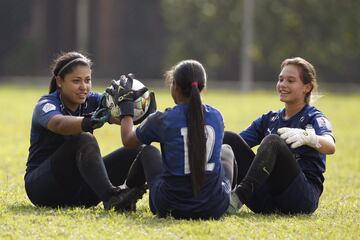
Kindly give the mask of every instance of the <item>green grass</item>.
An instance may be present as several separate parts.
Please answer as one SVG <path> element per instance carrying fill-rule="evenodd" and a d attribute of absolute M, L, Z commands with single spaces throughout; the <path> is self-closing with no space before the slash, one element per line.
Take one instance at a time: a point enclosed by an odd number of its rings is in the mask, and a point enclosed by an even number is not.
<path fill-rule="evenodd" d="M 139 202 L 137 213 L 121 214 L 103 211 L 102 205 L 90 209 L 76 208 L 52 209 L 34 207 L 25 195 L 23 179 L 28 151 L 31 117 L 34 106 L 40 95 L 46 92 L 46 86 L 32 87 L 24 87 L 13 85 L 6 86 L 2 85 L 0 89 L 0 199 L 0 239 L 133 239 L 296 239 L 359 239 L 360 197 L 360 134 L 359 113 L 360 94 L 326 94 L 314 104 L 323 111 L 332 122 L 337 142 L 337 150 L 335 155 L 328 156 L 325 187 L 318 210 L 312 215 L 285 216 L 281 215 L 256 215 L 245 207 L 236 215 L 225 217 L 218 221 L 195 221 L 175 220 L 171 218 L 160 219 L 152 215 L 148 207 L 148 194 Z M 225 119 L 226 130 L 239 131 L 247 126 L 259 115 L 272 109 L 280 109 L 282 105 L 273 92 L 264 92 L 242 93 L 234 91 L 222 91 L 208 90 L 204 95 L 205 102 L 220 109 Z M 118 126 L 108 125 L 95 132 L 103 154 L 108 153 L 121 145 Z M 159 109 L 174 105 L 167 90 L 158 90 L 157 95 Z"/>

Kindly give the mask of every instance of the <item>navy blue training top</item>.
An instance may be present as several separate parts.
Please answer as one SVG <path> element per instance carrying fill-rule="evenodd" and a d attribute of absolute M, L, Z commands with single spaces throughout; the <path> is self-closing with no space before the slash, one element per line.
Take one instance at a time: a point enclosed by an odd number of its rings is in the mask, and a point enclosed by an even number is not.
<path fill-rule="evenodd" d="M 206 146 L 207 160 L 204 184 L 197 198 L 193 196 L 192 184 L 188 159 L 187 140 L 187 117 L 188 104 L 179 104 L 174 107 L 167 109 L 163 112 L 157 112 L 150 115 L 136 130 L 136 134 L 139 141 L 145 144 L 149 144 L 152 142 L 159 142 L 161 147 L 164 171 L 162 177 L 166 183 L 166 190 L 161 191 L 163 196 L 170 205 L 173 204 L 170 208 L 180 209 L 186 212 L 199 211 L 211 208 L 214 209 L 227 208 L 229 201 L 229 195 L 223 191 L 224 171 L 221 164 L 220 156 L 221 148 L 224 132 L 224 125 L 221 113 L 213 107 L 207 105 L 203 105 L 205 128 L 207 139 Z"/>
<path fill-rule="evenodd" d="M 332 127 L 328 119 L 324 115 L 323 113 L 314 107 L 306 104 L 301 111 L 287 120 L 284 119 L 285 109 L 277 111 L 271 111 L 258 118 L 245 130 L 240 133 L 240 135 L 250 147 L 259 145 L 264 137 L 270 134 L 277 134 L 278 129 L 283 127 L 307 129 L 308 128 L 313 128 L 317 135 L 329 135 L 334 138 L 332 131 Z M 326 154 L 320 153 L 315 149 L 305 145 L 294 149 L 289 147 L 289 149 L 292 151 L 302 170 L 308 179 L 315 183 L 322 193 L 324 180 L 323 173 L 325 172 Z"/>
<path fill-rule="evenodd" d="M 33 112 L 31 129 L 29 154 L 27 162 L 27 172 L 37 167 L 46 159 L 54 153 L 66 140 L 68 136 L 57 134 L 49 130 L 47 127 L 49 120 L 54 116 L 60 114 L 64 115 L 81 116 L 91 115 L 99 105 L 102 95 L 98 93 L 92 92 L 89 93 L 84 104 L 81 104 L 79 108 L 74 112 L 72 112 L 63 105 L 60 99 L 58 90 L 55 92 L 42 96 L 36 105 Z"/>

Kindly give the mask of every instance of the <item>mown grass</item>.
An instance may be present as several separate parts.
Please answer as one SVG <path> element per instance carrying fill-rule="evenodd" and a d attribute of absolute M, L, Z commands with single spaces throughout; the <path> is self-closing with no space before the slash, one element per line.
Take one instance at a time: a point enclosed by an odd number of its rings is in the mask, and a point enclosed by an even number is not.
<path fill-rule="evenodd" d="M 171 218 L 160 219 L 152 215 L 148 208 L 148 195 L 139 202 L 137 213 L 121 214 L 103 211 L 102 205 L 90 209 L 78 208 L 51 209 L 34 207 L 28 199 L 24 190 L 23 178 L 28 151 L 31 117 L 34 105 L 40 96 L 47 91 L 46 86 L 1 85 L 0 90 L 0 200 L 0 239 L 145 239 L 359 239 L 360 197 L 360 135 L 359 112 L 360 94 L 326 94 L 314 104 L 323 111 L 332 122 L 337 142 L 336 154 L 328 157 L 325 186 L 318 210 L 312 215 L 287 216 L 283 215 L 256 215 L 244 206 L 237 215 L 227 216 L 218 221 L 195 221 L 175 220 Z M 273 92 L 263 92 L 241 93 L 236 91 L 214 90 L 210 89 L 204 95 L 205 102 L 220 109 L 225 119 L 226 130 L 239 131 L 247 126 L 259 115 L 272 109 L 280 109 L 282 105 Z M 121 145 L 118 126 L 108 125 L 95 132 L 103 154 L 107 154 Z M 167 90 L 159 89 L 156 94 L 159 109 L 174 105 Z"/>

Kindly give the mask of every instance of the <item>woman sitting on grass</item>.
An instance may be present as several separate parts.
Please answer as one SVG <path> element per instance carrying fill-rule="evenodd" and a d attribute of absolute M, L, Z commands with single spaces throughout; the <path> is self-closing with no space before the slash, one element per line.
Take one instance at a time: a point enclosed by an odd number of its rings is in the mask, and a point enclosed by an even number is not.
<path fill-rule="evenodd" d="M 285 103 L 285 108 L 278 111 L 271 111 L 259 117 L 245 130 L 238 135 L 230 132 L 225 133 L 224 142 L 232 147 L 238 166 L 238 186 L 235 192 L 239 198 L 240 202 L 245 204 L 253 211 L 257 213 L 271 213 L 275 212 L 286 213 L 312 213 L 317 209 L 320 196 L 323 188 L 326 154 L 333 154 L 335 150 L 335 142 L 332 132 L 331 124 L 321 111 L 309 105 L 312 92 L 317 90 L 317 81 L 314 67 L 304 59 L 298 57 L 283 60 L 276 87 L 281 102 Z M 259 145 L 256 156 L 249 147 Z"/>
<path fill-rule="evenodd" d="M 78 52 L 67 52 L 55 59 L 49 94 L 42 96 L 36 105 L 33 113 L 32 122 L 29 153 L 25 178 L 25 186 L 27 194 L 32 203 L 39 206 L 55 207 L 64 206 L 95 206 L 102 200 L 105 209 L 128 210 L 134 210 L 135 202 L 144 193 L 144 189 L 136 188 L 122 190 L 118 186 L 124 182 L 131 164 L 139 152 L 139 147 L 132 150 L 121 148 L 102 158 L 97 140 L 91 133 L 96 129 L 102 127 L 105 122 L 109 121 L 109 113 L 107 109 L 99 107 L 103 95 L 91 91 L 92 84 L 91 75 L 91 60 Z"/>
<path fill-rule="evenodd" d="M 192 60 L 185 60 L 173 67 L 167 74 L 167 78 L 170 82 L 171 94 L 176 104 L 174 108 L 169 108 L 162 112 L 152 113 L 134 132 L 133 127 L 133 115 L 132 98 L 129 94 L 131 87 L 131 78 L 108 91 L 116 99 L 122 99 L 118 103 L 122 113 L 121 128 L 121 135 L 124 146 L 130 148 L 136 148 L 142 144 L 160 142 L 162 157 L 155 147 L 147 146 L 140 155 L 147 154 L 147 156 L 136 159 L 129 173 L 127 180 L 132 182 L 137 181 L 140 187 L 146 180 L 149 186 L 150 194 L 149 201 L 151 211 L 161 217 L 171 216 L 175 218 L 196 219 L 220 218 L 228 208 L 232 181 L 234 156 L 229 146 L 222 146 L 224 127 L 223 118 L 219 111 L 208 105 L 202 104 L 200 93 L 206 85 L 206 75 L 205 70 L 199 62 Z"/>

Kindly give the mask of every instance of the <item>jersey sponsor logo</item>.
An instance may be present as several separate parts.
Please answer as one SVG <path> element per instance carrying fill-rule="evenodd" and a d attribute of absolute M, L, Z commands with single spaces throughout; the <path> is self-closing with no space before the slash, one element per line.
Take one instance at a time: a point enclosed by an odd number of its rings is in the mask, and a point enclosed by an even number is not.
<path fill-rule="evenodd" d="M 330 122 L 324 117 L 318 117 L 320 118 L 316 118 L 316 120 L 320 128 L 325 128 L 331 130 L 332 128 Z"/>
<path fill-rule="evenodd" d="M 42 111 L 46 113 L 47 113 L 51 111 L 56 110 L 56 106 L 50 103 L 47 103 L 43 106 Z"/>

